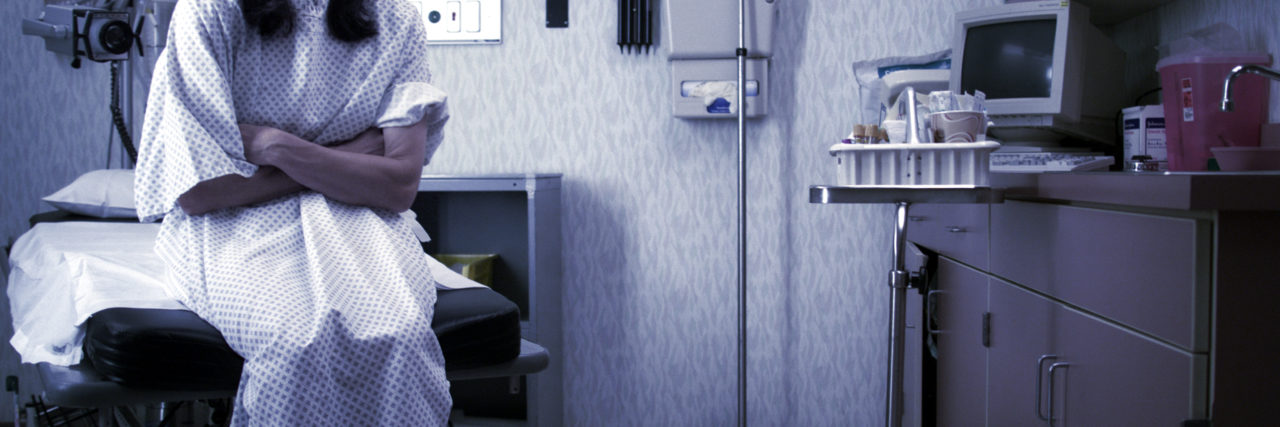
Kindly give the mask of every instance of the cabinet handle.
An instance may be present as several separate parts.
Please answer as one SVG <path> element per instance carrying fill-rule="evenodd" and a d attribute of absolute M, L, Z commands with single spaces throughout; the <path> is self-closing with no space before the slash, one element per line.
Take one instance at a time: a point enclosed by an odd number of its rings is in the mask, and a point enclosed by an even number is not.
<path fill-rule="evenodd" d="M 964 227 L 956 226 L 948 226 L 945 230 L 951 233 L 963 233 L 967 231 Z"/>
<path fill-rule="evenodd" d="M 1057 355 L 1049 354 L 1045 354 L 1040 357 L 1037 362 L 1036 374 L 1035 397 L 1035 409 L 1037 418 L 1043 421 L 1049 421 L 1049 418 L 1042 413 L 1041 397 L 1042 387 L 1041 374 L 1044 370 L 1043 365 L 1046 360 L 1057 360 Z"/>
<path fill-rule="evenodd" d="M 926 220 L 927 218 L 923 216 L 908 216 L 908 220 L 912 222 L 921 222 Z"/>
<path fill-rule="evenodd" d="M 937 335 L 944 331 L 937 328 L 933 320 L 933 315 L 935 308 L 935 295 L 942 294 L 946 291 L 938 290 L 931 290 L 926 293 L 926 297 L 925 301 L 926 305 L 925 309 L 926 313 L 926 329 L 928 334 L 933 335 Z"/>
<path fill-rule="evenodd" d="M 1054 405 L 1055 371 L 1060 368 L 1065 368 L 1070 366 L 1070 363 L 1060 362 L 1059 363 L 1055 363 L 1050 366 L 1048 374 L 1049 378 L 1048 413 L 1048 423 L 1050 427 L 1054 425 L 1054 411 L 1055 403 Z"/>

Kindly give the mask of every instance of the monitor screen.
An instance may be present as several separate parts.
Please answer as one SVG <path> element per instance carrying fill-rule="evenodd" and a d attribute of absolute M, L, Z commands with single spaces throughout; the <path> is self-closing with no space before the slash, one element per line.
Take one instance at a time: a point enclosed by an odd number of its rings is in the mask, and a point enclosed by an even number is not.
<path fill-rule="evenodd" d="M 1050 18 L 989 24 L 968 28 L 964 39 L 963 64 L 960 81 L 961 90 L 967 94 L 979 89 L 986 94 L 987 99 L 1026 98 L 1047 98 L 1051 96 L 1056 20 Z"/>

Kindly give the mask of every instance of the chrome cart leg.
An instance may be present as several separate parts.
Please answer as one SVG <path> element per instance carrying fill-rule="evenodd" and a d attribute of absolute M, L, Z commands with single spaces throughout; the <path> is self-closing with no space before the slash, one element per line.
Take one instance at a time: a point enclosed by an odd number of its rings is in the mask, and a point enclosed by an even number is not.
<path fill-rule="evenodd" d="M 893 247 L 894 269 L 890 272 L 889 283 L 891 290 L 891 307 L 890 318 L 886 410 L 886 427 L 901 427 L 904 397 L 903 386 L 904 362 L 906 298 L 906 292 L 910 275 L 906 270 L 905 261 L 906 232 L 909 202 L 897 202 Z"/>

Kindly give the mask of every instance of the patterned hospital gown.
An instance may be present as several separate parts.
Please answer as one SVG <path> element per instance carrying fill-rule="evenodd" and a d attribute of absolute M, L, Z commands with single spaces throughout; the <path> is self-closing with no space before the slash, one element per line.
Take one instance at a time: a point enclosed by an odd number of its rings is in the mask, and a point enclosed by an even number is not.
<path fill-rule="evenodd" d="M 444 93 L 431 86 L 424 56 L 425 36 L 417 10 L 404 0 L 371 1 L 380 35 L 353 45 L 328 36 L 324 20 L 325 0 L 293 0 L 299 11 L 291 36 L 264 40 L 245 24 L 236 0 L 183 0 L 175 9 L 168 47 L 162 53 L 154 73 L 136 174 L 137 206 L 144 222 L 164 218 L 156 249 L 168 268 L 167 291 L 222 332 L 231 347 L 246 359 L 232 418 L 235 425 L 444 425 L 451 405 L 440 347 L 430 326 L 436 294 L 426 259 L 410 227 L 397 213 L 340 203 L 315 192 L 304 192 L 256 205 L 191 216 L 176 208 L 176 198 L 197 182 L 228 174 L 251 175 L 257 167 L 245 161 L 237 122 L 268 125 L 324 145 L 350 139 L 371 126 L 387 127 L 429 122 L 428 159 L 439 143 L 447 112 Z"/>

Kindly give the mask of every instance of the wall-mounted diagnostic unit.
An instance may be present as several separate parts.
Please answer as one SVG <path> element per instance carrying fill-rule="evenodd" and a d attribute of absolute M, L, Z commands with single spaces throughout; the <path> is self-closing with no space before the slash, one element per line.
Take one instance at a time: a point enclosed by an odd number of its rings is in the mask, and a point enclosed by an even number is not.
<path fill-rule="evenodd" d="M 418 7 L 427 30 L 428 44 L 500 44 L 502 35 L 501 28 L 501 0 L 410 0 Z"/>
<path fill-rule="evenodd" d="M 79 58 L 84 57 L 97 62 L 117 61 L 128 59 L 129 51 L 137 42 L 135 32 L 129 25 L 130 18 L 128 11 L 115 11 L 76 5 L 48 5 L 44 9 L 39 19 L 24 19 L 22 25 L 22 34 L 44 37 L 46 49 L 59 54 L 72 56 L 72 67 L 79 68 Z"/>
<path fill-rule="evenodd" d="M 666 3 L 667 43 L 669 47 L 673 82 L 671 89 L 674 116 L 680 118 L 736 118 L 737 66 L 736 52 L 739 38 L 739 0 L 699 0 L 695 1 L 675 1 Z M 745 111 L 747 117 L 762 117 L 768 113 L 769 59 L 772 53 L 772 41 L 777 19 L 777 0 L 747 0 L 745 25 L 747 54 L 745 81 Z"/>

